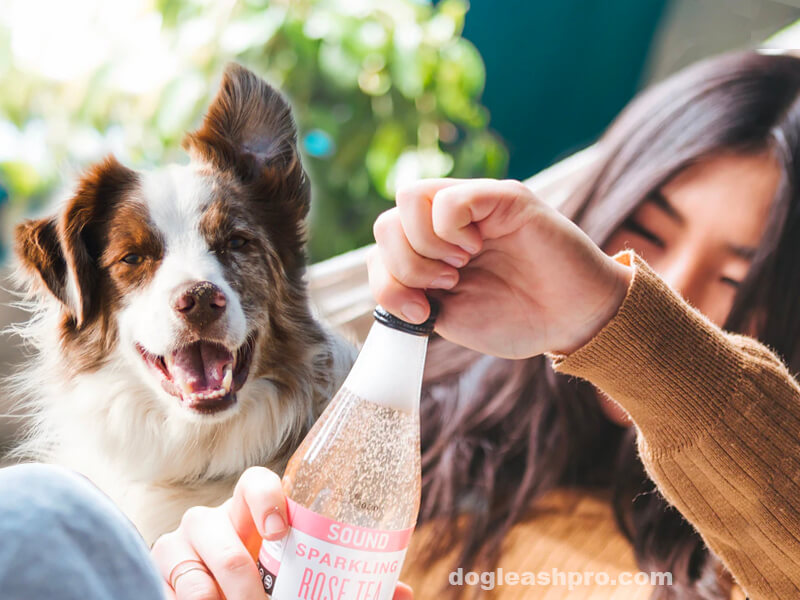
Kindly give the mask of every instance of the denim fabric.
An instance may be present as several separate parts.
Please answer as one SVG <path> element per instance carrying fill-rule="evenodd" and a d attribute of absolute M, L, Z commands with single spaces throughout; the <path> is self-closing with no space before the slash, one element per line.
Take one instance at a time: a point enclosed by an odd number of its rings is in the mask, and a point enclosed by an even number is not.
<path fill-rule="evenodd" d="M 160 600 L 164 598 L 159 575 L 150 558 L 148 548 L 133 526 L 108 497 L 81 476 L 62 468 L 40 464 L 27 464 L 0 469 L 0 600 Z"/>

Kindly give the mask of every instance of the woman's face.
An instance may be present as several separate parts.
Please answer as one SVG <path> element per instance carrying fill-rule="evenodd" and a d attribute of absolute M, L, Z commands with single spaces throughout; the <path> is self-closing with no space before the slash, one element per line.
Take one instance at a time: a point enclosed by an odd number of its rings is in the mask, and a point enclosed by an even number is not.
<path fill-rule="evenodd" d="M 724 323 L 732 307 L 737 287 L 748 271 L 755 249 L 759 245 L 781 174 L 777 161 L 770 152 L 759 155 L 720 155 L 687 168 L 642 204 L 610 238 L 603 248 L 610 255 L 628 247 L 644 258 L 653 269 L 691 304 L 719 326 Z M 619 423 L 627 422 L 626 414 L 614 403 L 601 398 L 604 410 L 611 419 Z"/>

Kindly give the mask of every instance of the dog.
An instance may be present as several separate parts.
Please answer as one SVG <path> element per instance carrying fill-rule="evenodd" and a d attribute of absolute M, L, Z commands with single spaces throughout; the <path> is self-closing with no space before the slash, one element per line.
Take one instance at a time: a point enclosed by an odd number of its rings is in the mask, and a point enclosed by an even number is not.
<path fill-rule="evenodd" d="M 219 505 L 229 497 L 240 474 L 251 465 L 263 465 L 279 473 L 340 384 L 354 361 L 354 349 L 313 317 L 304 280 L 306 224 L 311 188 L 299 156 L 296 130 L 289 106 L 280 93 L 245 68 L 234 64 L 227 66 L 220 87 L 198 130 L 183 138 L 190 162 L 138 173 L 109 156 L 83 173 L 71 195 L 50 215 L 21 222 L 15 229 L 16 281 L 26 293 L 23 302 L 33 316 L 16 330 L 34 348 L 28 365 L 16 375 L 11 385 L 20 405 L 33 415 L 16 456 L 64 465 L 83 473 L 119 505 L 149 543 L 177 526 L 186 509 L 194 505 Z"/>

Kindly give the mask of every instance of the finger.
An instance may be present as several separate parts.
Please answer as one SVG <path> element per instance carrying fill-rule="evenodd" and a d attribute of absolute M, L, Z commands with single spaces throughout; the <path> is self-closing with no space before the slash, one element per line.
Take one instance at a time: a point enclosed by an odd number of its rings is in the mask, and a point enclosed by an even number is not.
<path fill-rule="evenodd" d="M 252 556 L 257 556 L 263 539 L 277 540 L 288 533 L 288 520 L 285 497 L 280 478 L 273 472 L 263 467 L 250 467 L 242 474 L 235 488 L 233 497 L 225 503 L 230 522 Z"/>
<path fill-rule="evenodd" d="M 163 583 L 163 593 L 167 600 L 178 600 L 175 591 L 165 582 L 161 582 Z"/>
<path fill-rule="evenodd" d="M 224 600 L 220 590 L 209 571 L 194 569 L 187 571 L 175 578 L 181 570 L 176 571 L 176 567 L 188 560 L 196 561 L 205 564 L 195 550 L 181 534 L 177 531 L 161 536 L 155 543 L 152 550 L 152 556 L 165 583 L 165 587 L 171 590 L 174 581 L 174 590 L 171 596 L 168 592 L 167 597 L 179 600 L 188 600 L 199 598 L 206 600 Z"/>
<path fill-rule="evenodd" d="M 455 286 L 458 280 L 458 270 L 440 261 L 422 257 L 412 248 L 404 232 L 397 209 L 392 209 L 381 214 L 376 221 L 374 227 L 374 234 L 383 263 L 395 279 L 407 287 L 414 288 L 430 288 L 449 289 Z"/>
<path fill-rule="evenodd" d="M 431 182 L 424 180 L 415 185 L 406 186 L 398 190 L 396 197 L 397 208 L 404 233 L 415 252 L 422 256 L 441 260 L 454 267 L 458 268 L 463 266 L 470 260 L 470 255 L 456 245 L 448 243 L 436 235 L 433 226 L 431 211 L 433 196 L 440 190 L 455 184 L 462 180 L 435 180 Z"/>
<path fill-rule="evenodd" d="M 458 185 L 474 180 L 475 179 L 453 178 L 423 178 L 408 184 L 404 184 L 398 188 L 397 193 L 404 193 L 410 191 L 432 198 L 439 190 Z"/>
<path fill-rule="evenodd" d="M 528 188 L 518 181 L 475 180 L 442 189 L 434 197 L 432 207 L 432 220 L 435 233 L 447 241 L 458 245 L 472 254 L 479 252 L 485 239 L 494 239 L 515 231 L 529 216 L 532 211 L 536 210 L 539 204 Z"/>
<path fill-rule="evenodd" d="M 376 301 L 389 312 L 403 319 L 413 323 L 420 323 L 427 319 L 430 313 L 429 303 L 423 291 L 419 289 L 406 287 L 396 280 L 389 272 L 383 263 L 379 250 L 375 247 L 368 252 L 367 263 L 370 289 Z"/>
<path fill-rule="evenodd" d="M 392 600 L 413 600 L 414 596 L 412 588 L 406 584 L 398 582 L 394 592 Z"/>
<path fill-rule="evenodd" d="M 209 569 L 226 598 L 246 600 L 264 600 L 264 589 L 255 561 L 233 527 L 226 511 L 212 508 L 200 508 L 188 510 L 185 516 L 185 531 L 189 542 Z"/>

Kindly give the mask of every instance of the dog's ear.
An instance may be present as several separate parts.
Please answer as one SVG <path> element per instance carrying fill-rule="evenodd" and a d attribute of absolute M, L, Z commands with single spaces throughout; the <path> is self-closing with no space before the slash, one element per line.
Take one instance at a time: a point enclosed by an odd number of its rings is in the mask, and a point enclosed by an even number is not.
<path fill-rule="evenodd" d="M 66 306 L 70 305 L 66 282 L 66 264 L 60 245 L 57 230 L 57 220 L 53 217 L 31 220 L 26 220 L 16 226 L 14 230 L 14 250 L 20 265 L 20 276 L 28 281 L 31 286 L 49 291 L 53 296 Z"/>
<path fill-rule="evenodd" d="M 211 164 L 218 169 L 233 170 L 242 180 L 250 180 L 256 177 L 297 177 L 300 182 L 304 182 L 305 178 L 298 154 L 296 129 L 289 105 L 279 92 L 253 73 L 238 64 L 231 63 L 225 69 L 219 91 L 213 100 L 198 130 L 185 136 L 183 146 L 194 160 Z"/>
<path fill-rule="evenodd" d="M 26 221 L 15 227 L 15 252 L 20 262 L 22 273 L 37 287 L 42 287 L 60 301 L 79 327 L 89 321 L 97 307 L 93 301 L 98 291 L 99 273 L 97 262 L 102 251 L 104 225 L 111 208 L 126 190 L 131 189 L 138 179 L 135 172 L 123 166 L 112 157 L 90 167 L 80 180 L 75 192 L 58 216 Z"/>

